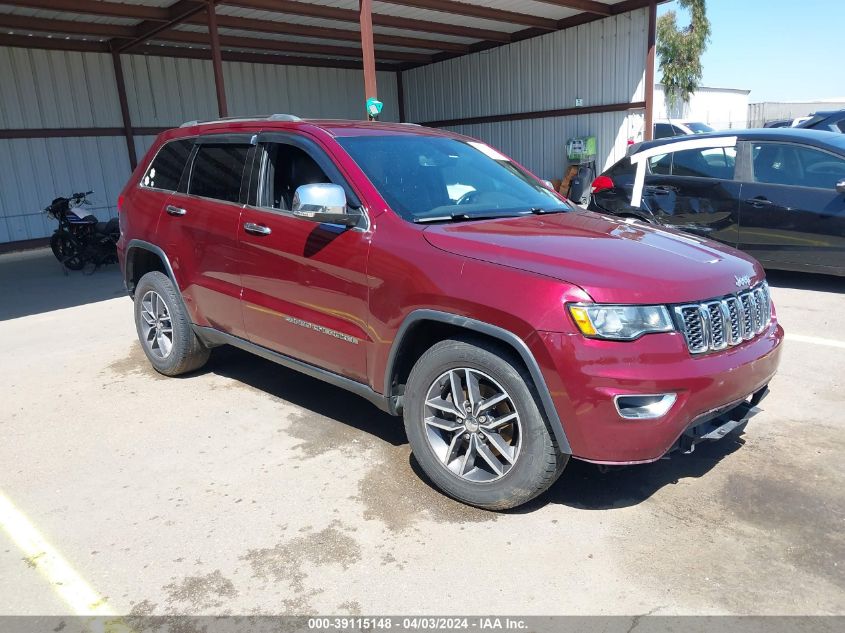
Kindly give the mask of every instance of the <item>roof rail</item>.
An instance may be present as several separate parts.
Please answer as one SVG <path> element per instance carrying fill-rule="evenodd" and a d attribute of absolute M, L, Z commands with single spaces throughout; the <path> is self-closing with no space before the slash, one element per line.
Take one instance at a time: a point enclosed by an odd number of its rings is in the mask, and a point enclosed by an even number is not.
<path fill-rule="evenodd" d="M 223 122 L 248 121 L 262 120 L 295 122 L 303 120 L 299 117 L 291 114 L 273 114 L 271 115 L 262 115 L 244 116 L 226 117 L 214 119 L 202 120 L 194 120 L 188 121 L 180 125 L 180 128 Z"/>

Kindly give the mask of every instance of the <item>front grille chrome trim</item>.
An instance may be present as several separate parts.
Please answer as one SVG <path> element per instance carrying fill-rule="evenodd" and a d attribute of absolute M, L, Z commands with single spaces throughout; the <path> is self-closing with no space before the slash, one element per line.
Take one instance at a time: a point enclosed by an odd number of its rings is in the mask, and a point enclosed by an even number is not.
<path fill-rule="evenodd" d="M 767 283 L 763 282 L 755 287 L 740 293 L 698 303 L 678 305 L 673 307 L 677 327 L 684 336 L 690 354 L 700 354 L 723 350 L 750 340 L 763 333 L 771 322 L 772 310 L 770 295 Z"/>

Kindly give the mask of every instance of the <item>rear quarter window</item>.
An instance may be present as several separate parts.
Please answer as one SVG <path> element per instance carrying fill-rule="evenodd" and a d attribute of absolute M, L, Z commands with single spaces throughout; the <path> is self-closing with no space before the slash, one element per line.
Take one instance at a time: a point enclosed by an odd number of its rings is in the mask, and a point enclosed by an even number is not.
<path fill-rule="evenodd" d="M 176 191 L 186 165 L 193 146 L 193 139 L 180 139 L 166 143 L 157 153 L 141 181 L 141 186 L 169 191 Z"/>

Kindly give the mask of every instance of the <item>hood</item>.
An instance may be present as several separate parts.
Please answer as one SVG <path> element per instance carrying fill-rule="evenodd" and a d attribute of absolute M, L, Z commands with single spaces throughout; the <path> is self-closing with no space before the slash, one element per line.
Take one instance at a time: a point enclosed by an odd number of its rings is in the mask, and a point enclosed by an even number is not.
<path fill-rule="evenodd" d="M 678 303 L 701 300 L 737 292 L 748 286 L 738 287 L 738 277 L 750 276 L 751 286 L 764 278 L 763 269 L 753 259 L 729 247 L 694 236 L 639 223 L 631 223 L 586 211 L 572 212 L 428 226 L 423 235 L 433 247 L 459 255 L 552 277 L 580 286 L 597 302 L 636 303 Z"/>

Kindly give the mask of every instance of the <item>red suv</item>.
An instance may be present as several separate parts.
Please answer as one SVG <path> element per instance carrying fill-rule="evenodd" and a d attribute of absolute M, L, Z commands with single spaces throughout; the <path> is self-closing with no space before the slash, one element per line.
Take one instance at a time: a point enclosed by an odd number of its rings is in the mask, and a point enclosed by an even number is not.
<path fill-rule="evenodd" d="M 119 253 L 142 347 L 155 369 L 170 376 L 201 368 L 215 345 L 230 344 L 362 395 L 382 409 L 403 417 L 409 442 L 419 464 L 437 486 L 460 501 L 490 509 L 512 508 L 536 496 L 555 482 L 570 457 L 602 464 L 630 464 L 654 461 L 674 449 L 690 451 L 700 440 L 715 439 L 745 424 L 777 369 L 783 332 L 776 320 L 760 264 L 739 252 L 708 240 L 577 209 L 522 167 L 486 144 L 455 134 L 407 124 L 301 120 L 288 114 L 190 124 L 161 134 L 121 194 Z"/>

